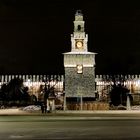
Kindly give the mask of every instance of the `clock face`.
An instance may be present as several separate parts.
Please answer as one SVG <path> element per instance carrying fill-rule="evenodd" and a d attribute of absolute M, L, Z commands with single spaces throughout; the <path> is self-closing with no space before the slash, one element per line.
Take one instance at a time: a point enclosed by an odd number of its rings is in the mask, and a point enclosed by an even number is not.
<path fill-rule="evenodd" d="M 81 41 L 77 41 L 76 43 L 76 47 L 77 49 L 81 49 L 83 46 L 83 42 Z"/>

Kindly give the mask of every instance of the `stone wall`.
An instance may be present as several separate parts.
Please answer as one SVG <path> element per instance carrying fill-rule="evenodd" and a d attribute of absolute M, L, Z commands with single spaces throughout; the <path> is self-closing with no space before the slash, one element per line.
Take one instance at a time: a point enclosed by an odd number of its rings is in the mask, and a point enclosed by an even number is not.
<path fill-rule="evenodd" d="M 65 93 L 66 97 L 77 97 L 82 95 L 84 97 L 94 97 L 95 95 L 95 83 L 94 68 L 92 67 L 83 67 L 83 73 L 78 75 L 77 70 L 75 67 L 71 67 L 71 68 L 66 67 L 65 70 Z"/>

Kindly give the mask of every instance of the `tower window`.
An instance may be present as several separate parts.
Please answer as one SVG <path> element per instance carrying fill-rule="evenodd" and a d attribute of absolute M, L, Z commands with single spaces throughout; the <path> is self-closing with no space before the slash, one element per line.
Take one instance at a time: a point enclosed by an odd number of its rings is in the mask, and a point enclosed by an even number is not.
<path fill-rule="evenodd" d="M 82 74 L 83 72 L 83 65 L 77 65 L 77 72 L 78 74 Z"/>
<path fill-rule="evenodd" d="M 77 30 L 80 31 L 81 29 L 81 25 L 78 25 Z"/>

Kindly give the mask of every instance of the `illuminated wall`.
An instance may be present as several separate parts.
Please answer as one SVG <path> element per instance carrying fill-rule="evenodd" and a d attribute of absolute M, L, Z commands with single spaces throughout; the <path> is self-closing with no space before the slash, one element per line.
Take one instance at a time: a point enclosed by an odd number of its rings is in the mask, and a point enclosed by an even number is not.
<path fill-rule="evenodd" d="M 64 76 L 62 75 L 0 75 L 0 86 L 4 84 L 7 84 L 11 80 L 15 78 L 18 78 L 23 79 L 23 84 L 29 88 L 29 91 L 28 91 L 30 95 L 34 95 L 38 98 L 41 91 L 40 92 L 40 87 L 41 85 L 45 85 L 45 83 L 50 85 L 51 87 L 54 86 L 55 90 L 56 93 L 60 92 L 63 93 L 64 88 L 63 90 Z M 56 80 L 57 78 L 57 82 Z"/>
<path fill-rule="evenodd" d="M 140 93 L 140 75 L 114 75 L 113 77 L 116 77 L 116 84 L 120 84 L 120 83 L 127 87 L 130 91 L 133 94 Z M 111 89 L 111 85 L 113 85 L 112 77 L 111 75 L 96 75 L 96 90 L 99 92 L 106 91 L 106 93 L 110 93 L 109 92 Z M 123 82 L 122 80 L 123 78 Z"/>
<path fill-rule="evenodd" d="M 24 85 L 29 87 L 29 92 L 32 94 L 38 95 L 39 91 L 40 93 L 39 89 L 40 85 L 44 85 L 45 84 L 43 79 L 47 79 L 48 81 L 49 77 L 51 80 L 49 84 L 51 85 L 51 86 L 55 84 L 55 78 L 58 77 L 58 81 L 59 80 L 55 86 L 56 92 L 64 92 L 64 82 L 68 82 L 64 80 L 64 75 L 0 75 L 0 86 L 9 82 L 10 80 L 15 78 L 18 77 L 24 80 Z M 94 86 L 92 84 L 91 86 L 90 79 L 91 81 L 93 77 L 94 79 L 94 74 L 92 70 L 89 69 L 91 68 L 83 68 L 83 72 L 85 73 L 85 78 L 89 81 L 89 85 L 85 84 L 85 80 L 83 78 L 83 81 L 81 83 L 81 87 L 78 89 L 77 84 L 77 83 L 70 82 L 71 78 L 74 76 L 74 77 L 79 76 L 80 79 L 81 74 L 74 73 L 76 74 L 72 76 L 68 78 L 69 82 L 72 84 L 71 89 L 71 91 L 73 91 L 71 94 L 75 93 L 74 91 L 76 90 L 83 90 L 82 87 L 85 86 L 88 88 L 86 89 L 95 90 L 91 88 Z M 100 92 L 103 91 L 107 94 L 111 90 L 111 86 L 113 83 L 111 80 L 110 75 L 96 75 L 95 79 L 96 85 L 96 91 Z M 140 93 L 140 75 L 125 75 L 125 80 L 123 83 L 130 91 L 132 93 Z M 72 69 L 68 68 L 67 72 L 71 73 L 75 71 L 77 71 L 76 66 L 75 68 L 71 70 Z M 119 79 L 121 79 L 121 75 L 116 75 L 117 78 L 118 76 L 118 80 L 116 80 L 116 83 L 120 83 Z M 70 87 L 65 87 L 69 89 L 70 91 Z M 88 73 L 91 72 L 91 74 Z M 68 75 L 70 76 L 70 74 Z M 53 80 L 54 78 L 54 82 Z"/>
<path fill-rule="evenodd" d="M 83 72 L 82 74 L 78 74 L 77 71 L 76 67 L 74 68 L 67 68 L 69 67 L 65 68 L 65 75 L 67 78 L 65 80 L 65 87 L 66 97 L 76 97 L 80 96 L 87 97 L 94 97 L 95 95 L 94 93 L 95 89 L 94 76 L 94 72 L 93 68 L 83 67 Z"/>

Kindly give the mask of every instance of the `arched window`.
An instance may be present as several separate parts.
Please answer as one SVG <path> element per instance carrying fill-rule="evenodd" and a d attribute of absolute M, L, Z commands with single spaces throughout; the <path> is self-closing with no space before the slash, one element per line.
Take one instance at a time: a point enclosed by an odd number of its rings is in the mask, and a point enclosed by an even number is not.
<path fill-rule="evenodd" d="M 82 30 L 81 29 L 81 25 L 78 25 L 77 28 L 78 31 Z"/>

